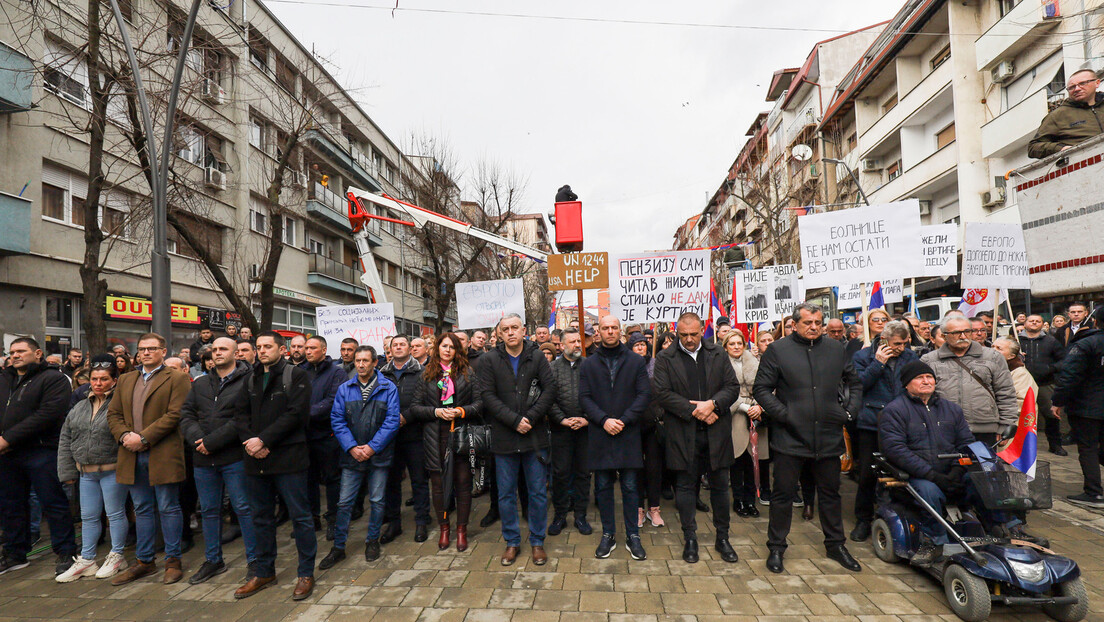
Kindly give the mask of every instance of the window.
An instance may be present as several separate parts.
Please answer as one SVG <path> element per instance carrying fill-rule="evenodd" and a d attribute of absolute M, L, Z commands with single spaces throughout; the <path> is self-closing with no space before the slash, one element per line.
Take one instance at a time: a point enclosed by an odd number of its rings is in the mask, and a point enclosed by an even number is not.
<path fill-rule="evenodd" d="M 298 222 L 295 218 L 284 216 L 283 240 L 284 244 L 295 247 L 297 240 L 297 232 Z"/>
<path fill-rule="evenodd" d="M 1023 0 L 998 0 L 998 3 L 1001 17 L 1005 16 Z"/>
<path fill-rule="evenodd" d="M 951 51 L 948 43 L 934 56 L 930 62 L 930 66 L 933 71 L 950 58 Z"/>
<path fill-rule="evenodd" d="M 260 120 L 255 117 L 250 117 L 249 122 L 249 144 L 258 149 L 264 150 L 264 141 L 265 129 L 263 121 Z"/>
<path fill-rule="evenodd" d="M 268 62 L 268 45 L 259 35 L 251 30 L 249 44 L 249 57 L 250 63 L 263 72 L 269 73 Z"/>
<path fill-rule="evenodd" d="M 43 183 L 42 192 L 42 216 L 62 221 L 65 221 L 66 205 L 66 191 L 58 187 Z"/>
<path fill-rule="evenodd" d="M 170 207 L 176 217 L 196 239 L 198 244 L 202 246 L 216 263 L 222 263 L 222 229 L 218 226 L 200 219 L 180 210 Z M 198 253 L 182 239 L 175 227 L 170 225 L 168 229 L 168 242 L 169 252 L 189 258 L 199 259 Z"/>
<path fill-rule="evenodd" d="M 399 272 L 397 266 L 393 264 L 387 263 L 387 283 L 392 286 L 397 287 L 399 286 Z"/>
<path fill-rule="evenodd" d="M 46 297 L 46 326 L 50 328 L 73 328 L 73 302 L 71 298 L 51 297 Z"/>
<path fill-rule="evenodd" d="M 126 21 L 131 22 L 133 18 L 134 2 L 133 0 L 119 0 L 118 4 L 122 15 Z"/>
<path fill-rule="evenodd" d="M 205 152 L 203 136 L 193 126 L 178 122 L 175 139 L 178 157 L 194 164 L 199 165 L 204 161 Z"/>
<path fill-rule="evenodd" d="M 316 330 L 316 323 L 315 308 L 291 303 L 275 302 L 273 309 L 273 330 L 289 330 L 312 335 Z"/>
<path fill-rule="evenodd" d="M 325 255 L 325 246 L 324 242 L 314 238 L 308 238 L 308 248 L 310 253 L 315 254 L 321 255 Z"/>
<path fill-rule="evenodd" d="M 290 93 L 294 94 L 296 90 L 296 73 L 292 66 L 282 58 L 276 58 L 276 80 L 282 87 Z"/>
<path fill-rule="evenodd" d="M 118 83 L 112 85 L 111 91 L 109 95 L 106 110 L 106 115 L 108 120 L 125 129 L 131 128 L 127 99 L 124 90 Z"/>
<path fill-rule="evenodd" d="M 853 132 L 847 136 L 846 143 L 848 152 L 852 151 L 856 148 L 857 144 L 857 133 Z"/>
<path fill-rule="evenodd" d="M 883 114 L 886 114 L 896 106 L 898 102 L 898 94 L 894 92 L 889 99 L 885 101 L 882 105 L 882 110 Z"/>
<path fill-rule="evenodd" d="M 129 217 L 131 209 L 131 199 L 130 195 L 115 191 L 105 193 L 104 207 L 100 210 L 100 226 L 105 235 L 125 238 L 129 237 Z"/>
<path fill-rule="evenodd" d="M 213 135 L 206 136 L 206 148 L 204 158 L 204 166 L 210 168 L 214 168 L 224 172 L 229 170 L 229 165 L 223 154 L 223 140 Z"/>
<path fill-rule="evenodd" d="M 65 170 L 44 162 L 42 173 L 42 217 L 82 227 L 85 221 L 84 207 L 87 194 L 87 182 L 85 178 L 71 173 Z"/>
<path fill-rule="evenodd" d="M 955 141 L 955 125 L 953 122 L 947 126 L 936 134 L 937 150 L 946 146 Z"/>
<path fill-rule="evenodd" d="M 45 89 L 75 104 L 85 107 L 89 106 L 87 67 L 83 59 L 78 58 L 74 52 L 70 51 L 49 39 L 46 39 L 46 52 L 44 60 L 44 85 Z"/>
<path fill-rule="evenodd" d="M 901 164 L 900 159 L 890 165 L 886 169 L 888 181 L 892 181 L 901 175 Z"/>
<path fill-rule="evenodd" d="M 255 198 L 250 198 L 250 227 L 252 231 L 265 235 L 268 235 L 268 210 L 265 205 Z"/>

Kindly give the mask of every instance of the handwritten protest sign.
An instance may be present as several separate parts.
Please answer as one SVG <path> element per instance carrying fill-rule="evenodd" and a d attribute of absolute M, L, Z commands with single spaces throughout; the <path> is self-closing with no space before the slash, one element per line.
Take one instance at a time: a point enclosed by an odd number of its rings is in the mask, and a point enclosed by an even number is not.
<path fill-rule="evenodd" d="M 736 271 L 734 275 L 733 286 L 733 298 L 737 311 L 737 323 L 753 323 L 769 321 L 778 317 L 775 308 L 775 283 L 772 270 L 765 269 Z"/>
<path fill-rule="evenodd" d="M 841 284 L 869 282 L 879 279 L 910 277 L 922 273 L 919 206 L 917 199 L 901 202 L 848 209 L 798 217 L 802 263 L 805 273 L 805 288 L 837 286 Z"/>
<path fill-rule="evenodd" d="M 517 313 L 525 324 L 525 305 L 523 279 L 519 279 L 500 280 L 460 283 L 456 284 L 457 315 L 459 329 L 471 329 L 495 326 L 504 315 L 511 313 Z"/>
<path fill-rule="evenodd" d="M 710 250 L 672 251 L 623 255 L 612 259 L 610 279 L 610 311 L 623 322 L 637 322 L 644 323 L 676 321 L 683 312 L 694 312 L 704 319 L 709 316 Z"/>
<path fill-rule="evenodd" d="M 957 274 L 957 264 L 958 238 L 957 225 L 951 223 L 925 226 L 921 226 L 922 246 L 922 252 L 924 263 L 923 271 L 915 276 L 935 277 L 952 276 Z"/>
<path fill-rule="evenodd" d="M 838 295 L 837 308 L 844 309 L 860 308 L 862 304 L 862 283 L 857 283 L 846 286 L 840 287 Z M 880 286 L 882 291 L 883 301 L 886 304 L 903 302 L 903 279 L 889 279 L 880 281 Z M 868 299 L 872 293 L 874 282 L 866 284 Z"/>
<path fill-rule="evenodd" d="M 1021 224 L 989 223 L 972 223 L 966 223 L 962 272 L 963 288 L 968 289 L 999 288 L 999 289 L 1030 289 L 1029 269 Z"/>
<path fill-rule="evenodd" d="M 547 255 L 548 285 L 550 291 L 557 291 L 587 289 L 600 289 L 608 287 L 608 252 L 580 252 L 578 253 L 556 254 Z"/>
<path fill-rule="evenodd" d="M 786 264 L 766 267 L 771 271 L 774 284 L 774 312 L 770 319 L 778 319 L 791 315 L 794 309 L 798 303 L 804 301 L 804 293 L 796 264 Z"/>
<path fill-rule="evenodd" d="M 325 337 L 331 351 L 336 350 L 341 340 L 350 337 L 357 340 L 360 345 L 372 345 L 378 352 L 382 351 L 385 336 L 394 336 L 396 332 L 392 303 L 316 307 L 316 319 L 318 334 Z"/>

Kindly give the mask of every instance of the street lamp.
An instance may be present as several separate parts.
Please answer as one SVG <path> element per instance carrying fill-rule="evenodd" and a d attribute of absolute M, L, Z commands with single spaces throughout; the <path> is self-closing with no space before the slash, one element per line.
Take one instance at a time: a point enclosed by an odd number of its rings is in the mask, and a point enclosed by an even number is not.
<path fill-rule="evenodd" d="M 842 160 L 830 158 L 822 158 L 823 161 L 832 163 L 844 167 L 855 184 L 857 189 L 865 204 L 868 206 L 870 205 L 869 201 L 862 188 L 858 178 L 850 167 Z"/>

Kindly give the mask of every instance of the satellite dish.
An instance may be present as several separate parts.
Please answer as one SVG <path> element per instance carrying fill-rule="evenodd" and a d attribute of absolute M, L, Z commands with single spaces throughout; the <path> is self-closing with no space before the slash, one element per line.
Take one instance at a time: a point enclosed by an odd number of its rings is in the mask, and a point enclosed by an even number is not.
<path fill-rule="evenodd" d="M 791 150 L 791 154 L 793 158 L 799 161 L 807 161 L 811 159 L 813 155 L 813 151 L 812 148 L 804 144 L 797 144 Z"/>

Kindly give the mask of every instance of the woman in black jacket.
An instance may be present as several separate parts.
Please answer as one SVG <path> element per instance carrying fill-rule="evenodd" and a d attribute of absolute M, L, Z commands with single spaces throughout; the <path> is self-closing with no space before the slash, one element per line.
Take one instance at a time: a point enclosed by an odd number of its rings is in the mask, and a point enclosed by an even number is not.
<path fill-rule="evenodd" d="M 423 433 L 426 468 L 430 475 L 431 494 L 440 527 L 439 550 L 447 549 L 450 541 L 450 523 L 446 514 L 448 499 L 444 499 L 442 474 L 445 452 L 452 440 L 451 428 L 462 423 L 480 423 L 482 404 L 475 386 L 475 376 L 458 336 L 453 333 L 445 333 L 437 342 L 431 353 L 421 380 L 416 386 L 414 400 L 410 410 L 413 419 L 424 423 Z M 466 457 L 454 456 L 453 488 L 456 499 L 457 535 L 457 550 L 463 552 L 467 547 L 467 525 L 470 513 L 472 496 L 472 472 Z"/>

